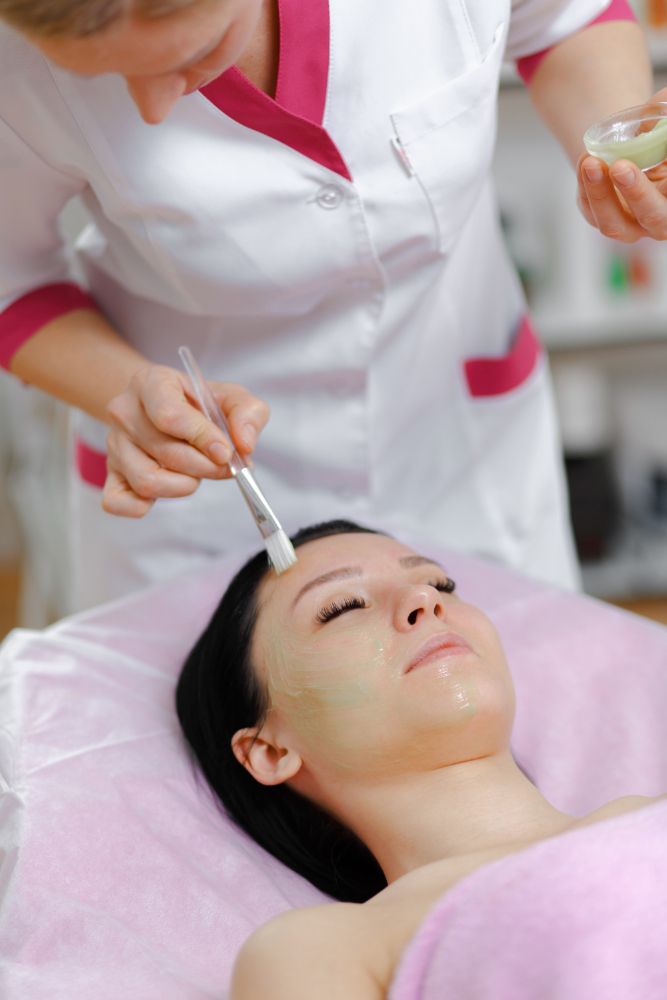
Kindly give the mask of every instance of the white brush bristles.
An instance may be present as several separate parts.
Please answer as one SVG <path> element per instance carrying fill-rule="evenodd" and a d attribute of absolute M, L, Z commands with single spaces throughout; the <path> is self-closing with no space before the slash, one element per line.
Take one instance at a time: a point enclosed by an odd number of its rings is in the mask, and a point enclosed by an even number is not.
<path fill-rule="evenodd" d="M 287 534 L 282 528 L 265 538 L 265 543 L 269 559 L 276 573 L 281 574 L 288 570 L 297 560 L 296 554 L 293 546 Z"/>

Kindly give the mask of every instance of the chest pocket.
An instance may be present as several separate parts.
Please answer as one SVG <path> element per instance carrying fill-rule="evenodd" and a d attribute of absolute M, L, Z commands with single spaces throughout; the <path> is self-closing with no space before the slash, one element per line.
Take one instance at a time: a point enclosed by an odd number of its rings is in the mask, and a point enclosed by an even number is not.
<path fill-rule="evenodd" d="M 410 106 L 391 114 L 396 148 L 412 180 L 420 184 L 432 210 L 436 228 L 438 249 L 444 252 L 450 249 L 474 206 L 477 196 L 491 165 L 495 143 L 497 112 L 497 89 L 505 42 L 505 28 L 501 23 L 496 29 L 491 46 L 478 63 L 434 93 Z"/>

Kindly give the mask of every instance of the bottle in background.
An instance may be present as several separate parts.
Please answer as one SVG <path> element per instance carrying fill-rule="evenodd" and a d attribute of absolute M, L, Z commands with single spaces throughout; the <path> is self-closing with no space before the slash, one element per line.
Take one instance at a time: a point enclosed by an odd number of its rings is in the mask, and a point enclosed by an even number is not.
<path fill-rule="evenodd" d="M 645 16 L 647 25 L 651 28 L 655 29 L 659 29 L 667 27 L 667 0 L 645 0 Z"/>

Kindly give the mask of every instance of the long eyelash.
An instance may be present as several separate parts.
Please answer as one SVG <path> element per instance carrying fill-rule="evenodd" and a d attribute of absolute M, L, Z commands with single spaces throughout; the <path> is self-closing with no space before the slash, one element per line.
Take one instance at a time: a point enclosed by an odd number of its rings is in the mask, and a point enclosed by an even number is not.
<path fill-rule="evenodd" d="M 453 593 L 456 588 L 456 584 L 454 580 L 448 577 L 445 580 L 433 581 L 429 584 L 439 591 L 445 593 Z"/>
<path fill-rule="evenodd" d="M 349 610 L 366 607 L 365 601 L 359 598 L 345 598 L 340 603 L 333 602 L 329 605 L 321 609 L 316 616 L 317 621 L 323 624 L 335 618 Z"/>

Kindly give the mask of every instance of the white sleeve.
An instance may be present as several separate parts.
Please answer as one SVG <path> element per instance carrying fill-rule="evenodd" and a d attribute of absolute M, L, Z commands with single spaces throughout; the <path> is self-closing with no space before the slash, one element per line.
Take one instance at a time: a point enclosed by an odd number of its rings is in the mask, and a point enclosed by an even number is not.
<path fill-rule="evenodd" d="M 522 57 L 532 55 L 556 44 L 566 37 L 583 28 L 601 14 L 610 4 L 610 0 L 512 0 L 511 9 L 511 18 L 506 53 L 507 60 L 516 60 Z"/>
<path fill-rule="evenodd" d="M 61 172 L 45 162 L 5 120 L 0 117 L 0 312 L 22 295 L 43 285 L 68 280 L 70 276 L 68 261 L 58 225 L 58 217 L 65 204 L 86 186 L 84 179 Z"/>
<path fill-rule="evenodd" d="M 0 315 L 16 300 L 42 286 L 66 281 L 71 277 L 66 250 L 57 223 L 62 209 L 71 198 L 85 189 L 87 183 L 74 154 L 77 135 L 71 124 L 71 116 L 55 86 L 50 66 L 44 56 L 21 35 L 0 21 Z"/>

